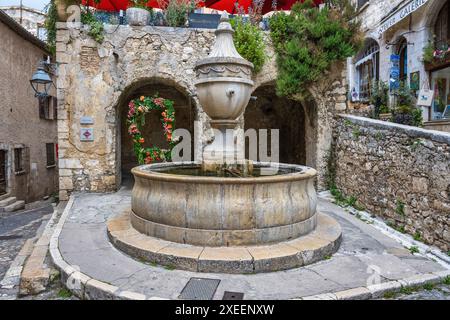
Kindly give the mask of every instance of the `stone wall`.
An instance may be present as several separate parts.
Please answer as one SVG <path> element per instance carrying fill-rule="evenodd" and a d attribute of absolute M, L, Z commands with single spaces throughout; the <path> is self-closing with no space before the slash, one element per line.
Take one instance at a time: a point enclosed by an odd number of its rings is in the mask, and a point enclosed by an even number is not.
<path fill-rule="evenodd" d="M 59 64 L 58 91 L 58 127 L 60 158 L 60 198 L 65 200 L 72 190 L 98 192 L 114 191 L 121 185 L 121 144 L 120 129 L 124 120 L 121 111 L 135 95 L 150 84 L 157 89 L 158 84 L 172 87 L 184 95 L 194 110 L 194 118 L 200 122 L 196 129 L 200 140 L 196 142 L 197 154 L 201 155 L 201 151 L 211 136 L 206 115 L 196 99 L 194 83 L 195 77 L 194 66 L 199 59 L 207 56 L 215 38 L 214 30 L 160 27 L 105 26 L 105 39 L 102 45 L 95 42 L 87 33 L 86 27 L 69 28 L 63 23 L 58 23 L 57 42 L 57 60 Z M 337 112 L 345 112 L 347 108 L 343 65 L 339 65 L 328 74 L 324 75 L 324 82 L 310 89 L 312 100 L 300 102 L 311 108 L 306 120 L 314 129 L 314 133 L 308 135 L 309 153 L 306 157 L 309 165 L 319 168 L 318 186 L 322 189 L 326 164 L 324 159 L 330 147 L 333 115 Z M 266 52 L 268 59 L 262 71 L 254 76 L 255 88 L 274 84 L 277 73 L 274 54 L 268 35 L 266 35 Z M 80 133 L 82 128 L 93 128 L 94 141 L 81 142 Z M 79 122 L 84 115 L 93 118 L 92 125 L 83 125 Z M 244 116 L 240 122 L 243 129 Z"/>
<path fill-rule="evenodd" d="M 353 196 L 358 200 L 358 204 L 363 206 L 370 212 L 384 218 L 389 222 L 413 235 L 419 235 L 426 242 L 437 246 L 446 251 L 450 250 L 450 134 L 347 115 L 338 118 L 334 132 L 334 145 L 335 181 L 337 187 L 348 197 Z"/>

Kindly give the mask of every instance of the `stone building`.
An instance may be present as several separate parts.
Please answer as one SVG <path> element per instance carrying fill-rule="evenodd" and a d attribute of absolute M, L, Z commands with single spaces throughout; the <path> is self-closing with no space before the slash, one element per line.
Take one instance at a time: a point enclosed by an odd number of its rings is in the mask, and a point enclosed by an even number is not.
<path fill-rule="evenodd" d="M 176 127 L 187 129 L 193 138 L 195 128 L 198 149 L 205 145 L 211 135 L 206 116 L 195 96 L 195 63 L 208 54 L 214 38 L 214 30 L 186 28 L 117 26 L 105 24 L 105 40 L 100 46 L 87 33 L 85 28 L 70 28 L 62 23 L 58 23 L 57 42 L 57 61 L 59 65 L 58 89 L 58 120 L 60 184 L 60 199 L 65 199 L 73 191 L 104 192 L 118 190 L 124 177 L 130 176 L 130 169 L 137 164 L 125 121 L 129 100 L 144 95 L 152 95 L 156 93 L 175 102 Z M 347 110 L 343 66 L 337 66 L 323 82 L 310 89 L 312 99 L 300 102 L 277 97 L 274 93 L 274 84 L 277 72 L 273 50 L 267 36 L 267 54 L 269 58 L 260 72 L 254 76 L 255 85 L 253 94 L 258 100 L 250 102 L 244 115 L 246 128 L 243 128 L 243 118 L 237 134 L 248 128 L 280 129 L 280 162 L 305 164 L 319 169 L 318 188 L 324 188 L 326 159 L 331 143 L 333 114 Z M 147 120 L 145 137 L 149 144 L 163 146 L 163 134 L 157 114 L 151 114 Z M 88 131 L 89 137 L 82 137 Z"/>
<path fill-rule="evenodd" d="M 360 18 L 366 37 L 364 48 L 353 59 L 349 59 L 348 70 L 349 88 L 354 102 L 367 103 L 371 93 L 371 83 L 376 79 L 392 85 L 404 80 L 418 95 L 421 89 L 433 89 L 433 102 L 431 107 L 423 107 L 423 115 L 425 122 L 425 128 L 450 131 L 450 110 L 448 115 L 444 115 L 445 106 L 450 105 L 450 55 L 443 54 L 443 58 L 436 58 L 431 62 L 424 61 L 424 53 L 427 48 L 448 50 L 448 46 L 450 35 L 450 8 L 448 0 L 357 0 Z"/>
<path fill-rule="evenodd" d="M 44 25 L 46 17 L 45 13 L 35 9 L 24 6 L 0 6 L 0 10 L 4 11 L 7 14 L 11 17 L 23 27 L 28 31 L 43 41 L 46 41 L 47 37 L 47 33 Z"/>
<path fill-rule="evenodd" d="M 19 203 L 22 207 L 24 202 L 29 202 L 39 200 L 57 191 L 58 173 L 56 157 L 57 141 L 56 123 L 55 119 L 56 115 L 52 108 L 54 99 L 50 98 L 40 103 L 35 94 L 30 84 L 30 80 L 39 63 L 49 55 L 46 44 L 27 31 L 5 13 L 0 10 L 0 58 L 2 62 L 0 66 L 0 113 L 0 210 L 18 200 L 23 200 Z"/>

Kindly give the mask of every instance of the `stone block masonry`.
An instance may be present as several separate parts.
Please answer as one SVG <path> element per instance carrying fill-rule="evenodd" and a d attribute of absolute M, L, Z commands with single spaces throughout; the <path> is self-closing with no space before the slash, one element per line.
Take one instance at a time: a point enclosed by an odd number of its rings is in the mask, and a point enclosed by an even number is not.
<path fill-rule="evenodd" d="M 214 39 L 214 30 L 182 28 L 154 27 L 140 27 L 105 25 L 105 41 L 99 45 L 89 36 L 87 27 L 69 28 L 65 23 L 57 23 L 57 45 L 59 49 L 56 58 L 59 65 L 57 86 L 58 98 L 58 131 L 60 184 L 60 200 L 67 200 L 71 191 L 102 192 L 117 191 L 121 182 L 121 175 L 125 168 L 121 153 L 127 146 L 121 143 L 121 129 L 124 124 L 123 110 L 129 100 L 154 89 L 159 93 L 167 89 L 181 93 L 185 98 L 193 112 L 189 121 L 200 121 L 198 140 L 194 148 L 199 149 L 206 144 L 212 133 L 208 124 L 208 119 L 196 97 L 194 83 L 195 77 L 194 66 L 199 59 L 207 56 Z M 308 165 L 319 170 L 318 187 L 323 186 L 323 176 L 325 164 L 323 159 L 330 146 L 333 115 L 337 112 L 346 112 L 346 92 L 345 73 L 340 65 L 327 74 L 323 82 L 310 89 L 314 105 L 309 109 L 308 122 L 311 129 L 308 133 Z M 265 40 L 268 59 L 262 71 L 253 77 L 255 89 L 274 84 L 277 72 L 274 52 L 267 34 Z M 92 128 L 94 141 L 81 141 L 80 132 L 82 128 Z M 89 125 L 83 125 L 80 118 L 89 116 L 93 123 Z M 241 128 L 245 122 L 241 118 Z"/>
<path fill-rule="evenodd" d="M 384 218 L 399 230 L 404 231 L 429 244 L 434 245 L 447 252 L 450 248 L 450 134 L 359 117 L 344 115 L 337 117 L 334 132 L 334 141 L 333 156 L 335 184 L 348 197 L 353 196 L 358 200 L 358 204 L 363 206 L 370 212 Z"/>

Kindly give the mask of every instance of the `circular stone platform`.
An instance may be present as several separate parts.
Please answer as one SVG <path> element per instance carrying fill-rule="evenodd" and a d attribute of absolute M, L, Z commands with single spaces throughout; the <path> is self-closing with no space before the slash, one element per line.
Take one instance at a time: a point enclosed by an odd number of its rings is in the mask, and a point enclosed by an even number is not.
<path fill-rule="evenodd" d="M 333 218 L 321 213 L 317 213 L 317 226 L 315 230 L 307 235 L 293 240 L 260 246 L 214 247 L 197 246 L 177 243 L 159 239 L 145 235 L 133 228 L 130 221 L 131 211 L 127 211 L 107 221 L 107 233 L 114 246 L 133 257 L 149 262 L 173 268 L 197 272 L 206 272 L 243 274 L 284 270 L 307 265 L 321 260 L 337 251 L 341 241 L 341 227 Z"/>

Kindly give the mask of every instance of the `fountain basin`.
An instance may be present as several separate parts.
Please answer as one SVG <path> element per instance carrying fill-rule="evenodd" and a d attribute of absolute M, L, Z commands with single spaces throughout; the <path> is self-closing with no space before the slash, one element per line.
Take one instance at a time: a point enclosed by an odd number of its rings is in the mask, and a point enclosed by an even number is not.
<path fill-rule="evenodd" d="M 131 170 L 136 180 L 132 193 L 132 202 L 131 223 L 134 228 L 146 235 L 178 243 L 208 246 L 230 246 L 255 245 L 280 242 L 304 236 L 315 229 L 317 221 L 316 213 L 317 199 L 314 182 L 317 172 L 311 168 L 295 165 L 279 164 L 278 174 L 267 176 L 260 174 L 271 166 L 263 163 L 254 163 L 254 170 L 257 176 L 246 178 L 207 176 L 200 176 L 200 165 L 193 163 L 165 163 L 140 166 Z"/>

